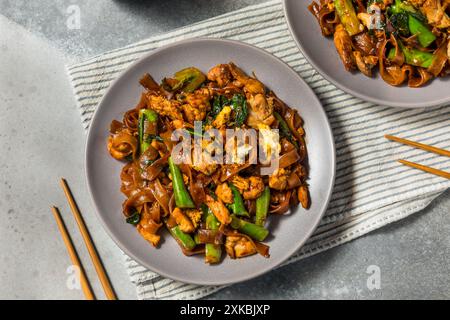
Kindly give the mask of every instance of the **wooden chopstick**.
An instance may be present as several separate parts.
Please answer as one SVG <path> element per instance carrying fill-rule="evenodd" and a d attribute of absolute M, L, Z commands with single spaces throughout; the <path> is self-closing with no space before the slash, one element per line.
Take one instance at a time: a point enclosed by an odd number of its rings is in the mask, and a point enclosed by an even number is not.
<path fill-rule="evenodd" d="M 450 179 L 450 173 L 419 164 L 415 163 L 405 160 L 397 160 L 401 163 L 407 166 L 421 170 L 425 172 L 433 174 L 439 176 L 449 179 Z"/>
<path fill-rule="evenodd" d="M 385 138 L 389 140 L 398 142 L 407 145 L 411 146 L 427 151 L 440 155 L 450 157 L 450 151 L 431 146 L 401 138 L 396 137 L 391 135 L 385 135 Z"/>
<path fill-rule="evenodd" d="M 63 189 L 70 206 L 71 210 L 76 221 L 94 266 L 106 296 L 110 300 L 116 300 L 117 298 L 114 292 L 102 263 L 99 257 L 83 219 L 78 209 L 78 207 L 74 199 L 65 179 L 63 177 L 61 180 L 61 186 Z"/>
<path fill-rule="evenodd" d="M 82 290 L 87 300 L 95 300 L 95 297 L 93 293 L 90 285 L 85 273 L 72 242 L 58 209 L 54 205 L 51 209 L 56 221 L 64 242 L 68 252 L 73 265 L 77 266 L 79 270 L 80 274 L 80 281 Z"/>

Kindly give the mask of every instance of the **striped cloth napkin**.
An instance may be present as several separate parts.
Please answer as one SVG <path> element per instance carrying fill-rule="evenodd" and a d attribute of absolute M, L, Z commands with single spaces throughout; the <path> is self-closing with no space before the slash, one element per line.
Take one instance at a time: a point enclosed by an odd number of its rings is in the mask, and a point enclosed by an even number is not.
<path fill-rule="evenodd" d="M 403 218 L 426 207 L 430 202 L 450 186 L 450 181 L 402 166 L 395 161 L 401 157 L 443 170 L 450 169 L 449 161 L 441 157 L 409 147 L 386 141 L 382 136 L 387 133 L 443 148 L 450 148 L 450 105 L 423 109 L 401 109 L 375 105 L 358 99 L 338 89 L 322 77 L 305 59 L 290 36 L 280 1 L 270 1 L 220 16 L 99 55 L 79 64 L 69 66 L 68 70 L 81 114 L 83 126 L 87 129 L 95 108 L 112 81 L 133 62 L 144 54 L 169 43 L 193 37 L 208 37 L 227 38 L 246 42 L 266 50 L 289 64 L 313 89 L 323 104 L 333 129 L 337 152 L 337 168 L 336 183 L 330 205 L 317 230 L 301 250 L 288 260 L 287 264 L 347 242 L 385 225 Z M 131 279 L 137 286 L 138 299 L 198 299 L 223 288 L 201 286 L 181 283 L 159 276 L 126 257 L 126 265 Z"/>

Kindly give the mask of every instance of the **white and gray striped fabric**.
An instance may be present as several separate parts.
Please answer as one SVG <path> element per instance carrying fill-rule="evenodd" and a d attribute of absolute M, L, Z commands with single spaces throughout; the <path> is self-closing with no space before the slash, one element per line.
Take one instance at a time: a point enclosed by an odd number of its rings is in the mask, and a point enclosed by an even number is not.
<path fill-rule="evenodd" d="M 321 101 L 327 113 L 333 129 L 337 151 L 337 169 L 336 184 L 330 205 L 318 229 L 303 248 L 285 263 L 290 263 L 347 242 L 394 221 L 401 219 L 424 208 L 436 197 L 450 186 L 449 181 L 402 166 L 395 161 L 399 158 L 404 158 L 443 170 L 450 170 L 450 163 L 444 159 L 430 153 L 388 142 L 383 137 L 384 132 L 444 148 L 450 148 L 450 106 L 411 110 L 385 107 L 362 101 L 338 89 L 318 74 L 302 55 L 290 35 L 283 14 L 280 1 L 270 1 L 263 4 L 252 6 L 139 42 L 129 46 L 102 54 L 79 64 L 69 66 L 68 70 L 79 106 L 83 125 L 87 129 L 93 113 L 102 96 L 115 78 L 134 61 L 143 55 L 165 44 L 192 37 L 210 37 L 227 38 L 246 42 L 264 49 L 285 61 L 311 86 Z M 180 283 L 160 276 L 147 270 L 126 256 L 126 265 L 131 279 L 136 285 L 139 299 L 197 299 L 217 291 L 222 287 L 207 287 Z"/>

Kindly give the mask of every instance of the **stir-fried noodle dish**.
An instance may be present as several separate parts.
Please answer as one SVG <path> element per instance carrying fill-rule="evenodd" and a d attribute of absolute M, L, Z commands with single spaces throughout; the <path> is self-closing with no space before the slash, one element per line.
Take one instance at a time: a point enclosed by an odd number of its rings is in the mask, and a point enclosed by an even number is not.
<path fill-rule="evenodd" d="M 450 34 L 450 0 L 319 0 L 310 4 L 308 8 L 318 20 L 323 36 L 333 36 L 336 49 L 347 71 L 359 71 L 368 77 L 372 77 L 377 65 L 379 72 L 384 81 L 393 86 L 398 86 L 406 83 L 410 87 L 418 88 L 424 85 L 435 77 L 447 77 L 450 72 L 450 46 L 449 42 Z"/>
<path fill-rule="evenodd" d="M 127 223 L 135 226 L 140 235 L 155 247 L 159 245 L 164 227 L 178 243 L 183 253 L 188 256 L 199 254 L 204 255 L 206 263 L 212 264 L 221 262 L 224 250 L 231 258 L 240 258 L 258 253 L 269 258 L 269 247 L 264 243 L 270 232 L 270 215 L 279 215 L 291 212 L 290 208 L 300 206 L 307 209 L 310 203 L 307 181 L 308 175 L 307 156 L 303 120 L 296 111 L 285 104 L 254 75 L 249 76 L 233 63 L 215 65 L 206 75 L 194 67 L 183 69 L 157 83 L 148 73 L 139 80 L 144 89 L 137 106 L 127 111 L 122 121 L 112 120 L 107 146 L 112 157 L 125 163 L 120 175 L 121 183 L 120 189 L 126 198 L 123 204 L 123 213 Z"/>

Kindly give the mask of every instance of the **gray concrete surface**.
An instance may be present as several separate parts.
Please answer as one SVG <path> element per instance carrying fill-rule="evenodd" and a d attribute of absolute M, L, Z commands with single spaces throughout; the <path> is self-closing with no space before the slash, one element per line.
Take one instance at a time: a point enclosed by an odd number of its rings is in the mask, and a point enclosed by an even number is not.
<path fill-rule="evenodd" d="M 85 134 L 81 126 L 64 65 L 163 32 L 254 3 L 265 2 L 260 0 L 175 0 L 155 1 L 107 0 L 47 0 L 37 1 L 15 0 L 0 0 L 0 218 L 0 299 L 28 298 L 33 299 L 83 299 L 81 291 L 69 289 L 67 285 L 69 261 L 49 209 L 52 204 L 60 207 L 98 297 L 104 297 L 58 183 L 59 176 L 67 177 L 120 299 L 132 299 L 136 297 L 133 285 L 129 283 L 120 252 L 98 223 L 89 200 L 84 181 L 83 158 Z M 211 299 L 261 298 L 278 299 L 353 299 L 450 298 L 450 192 L 446 192 L 425 210 L 411 217 L 376 231 L 353 242 L 272 272 L 257 279 L 227 288 L 209 297 Z M 81 30 L 69 30 L 66 25 L 68 5 L 79 5 L 81 12 Z M 379 266 L 381 274 L 380 290 L 368 290 L 366 269 L 372 265 Z"/>

